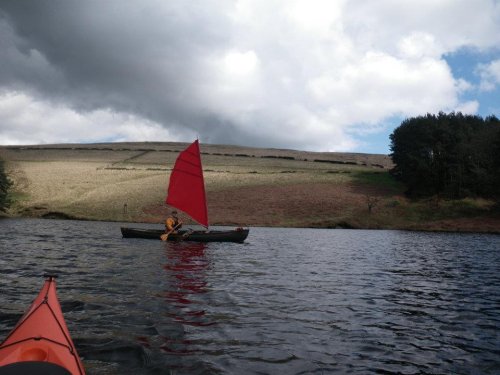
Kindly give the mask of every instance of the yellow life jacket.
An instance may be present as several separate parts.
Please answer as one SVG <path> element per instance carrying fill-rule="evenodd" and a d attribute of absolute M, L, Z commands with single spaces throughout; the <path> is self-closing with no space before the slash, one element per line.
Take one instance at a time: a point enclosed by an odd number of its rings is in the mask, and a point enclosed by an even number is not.
<path fill-rule="evenodd" d="M 165 224 L 167 231 L 172 231 L 177 229 L 181 226 L 177 227 L 177 226 L 179 223 L 179 221 L 172 217 L 168 217 L 166 220 Z"/>

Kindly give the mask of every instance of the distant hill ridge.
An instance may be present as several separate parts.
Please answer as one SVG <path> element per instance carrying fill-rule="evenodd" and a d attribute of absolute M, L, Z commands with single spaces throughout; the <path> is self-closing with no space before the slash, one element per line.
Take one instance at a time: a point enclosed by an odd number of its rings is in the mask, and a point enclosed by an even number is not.
<path fill-rule="evenodd" d="M 272 158 L 338 164 L 344 164 L 368 166 L 384 169 L 389 169 L 393 167 L 392 159 L 387 155 L 381 154 L 353 153 L 343 152 L 319 152 L 303 151 L 287 149 L 261 148 L 231 145 L 201 144 L 200 146 L 202 154 L 241 157 Z M 185 148 L 188 144 L 183 142 L 120 142 L 118 143 L 64 144 L 18 145 L 0 146 L 0 148 L 12 150 L 58 150 L 62 151 L 81 150 L 118 151 L 171 152 L 178 152 Z"/>

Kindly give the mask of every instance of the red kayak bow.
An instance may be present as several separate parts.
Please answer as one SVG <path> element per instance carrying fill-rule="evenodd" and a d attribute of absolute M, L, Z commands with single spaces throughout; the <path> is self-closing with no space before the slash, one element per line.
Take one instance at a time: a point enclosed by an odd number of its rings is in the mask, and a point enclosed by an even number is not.
<path fill-rule="evenodd" d="M 35 299 L 30 307 L 0 346 L 0 375 L 30 374 L 64 375 L 62 374 L 84 375 L 85 371 L 69 334 L 56 293 L 56 287 L 55 276 L 48 276 L 39 294 Z"/>

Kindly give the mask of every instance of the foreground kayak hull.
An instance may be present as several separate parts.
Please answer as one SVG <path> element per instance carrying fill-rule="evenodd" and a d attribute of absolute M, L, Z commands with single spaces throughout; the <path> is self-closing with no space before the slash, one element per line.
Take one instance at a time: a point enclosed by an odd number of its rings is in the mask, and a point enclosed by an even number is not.
<path fill-rule="evenodd" d="M 56 286 L 54 277 L 49 276 L 45 282 L 39 294 L 35 299 L 30 307 L 0 346 L 0 375 L 27 374 L 38 374 L 57 375 L 62 374 L 85 375 L 84 369 L 68 331 L 56 293 Z"/>
<path fill-rule="evenodd" d="M 177 233 L 171 233 L 168 237 L 168 241 L 183 241 L 206 242 L 231 242 L 242 243 L 247 237 L 249 233 L 249 229 L 236 229 L 234 230 L 229 230 L 221 231 L 217 230 L 209 231 L 180 231 Z M 165 233 L 163 229 L 151 229 L 135 228 L 121 227 L 121 233 L 124 238 L 132 238 L 155 239 L 160 240 L 161 235 Z"/>

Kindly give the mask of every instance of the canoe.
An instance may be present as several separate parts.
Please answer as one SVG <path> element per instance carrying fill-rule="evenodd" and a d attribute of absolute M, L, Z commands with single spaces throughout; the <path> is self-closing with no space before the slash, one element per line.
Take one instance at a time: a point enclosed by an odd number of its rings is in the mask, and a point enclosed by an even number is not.
<path fill-rule="evenodd" d="M 0 375 L 29 374 L 64 375 L 84 375 L 85 371 L 71 338 L 63 316 L 56 292 L 55 276 L 46 276 L 47 278 L 40 292 L 29 308 L 6 338 L 0 345 Z"/>
<path fill-rule="evenodd" d="M 171 233 L 168 237 L 168 241 L 184 241 L 207 242 L 231 242 L 242 243 L 247 237 L 249 233 L 249 229 L 238 228 L 234 230 L 215 230 L 205 231 L 201 230 L 197 231 L 193 231 L 181 230 L 176 233 Z M 137 228 L 121 227 L 121 233 L 124 238 L 132 238 L 155 239 L 159 240 L 161 235 L 165 233 L 164 229 L 149 229 Z"/>
<path fill-rule="evenodd" d="M 250 230 L 241 228 L 223 231 L 217 230 L 209 230 L 208 210 L 200 148 L 198 140 L 194 140 L 187 148 L 180 152 L 170 173 L 169 183 L 165 203 L 173 208 L 172 214 L 177 208 L 207 230 L 189 231 L 180 231 L 174 234 L 169 234 L 167 240 L 172 241 L 217 242 L 233 242 L 242 243 L 247 237 Z M 164 229 L 146 229 L 121 227 L 122 237 L 127 238 L 160 239 L 164 233 Z"/>

